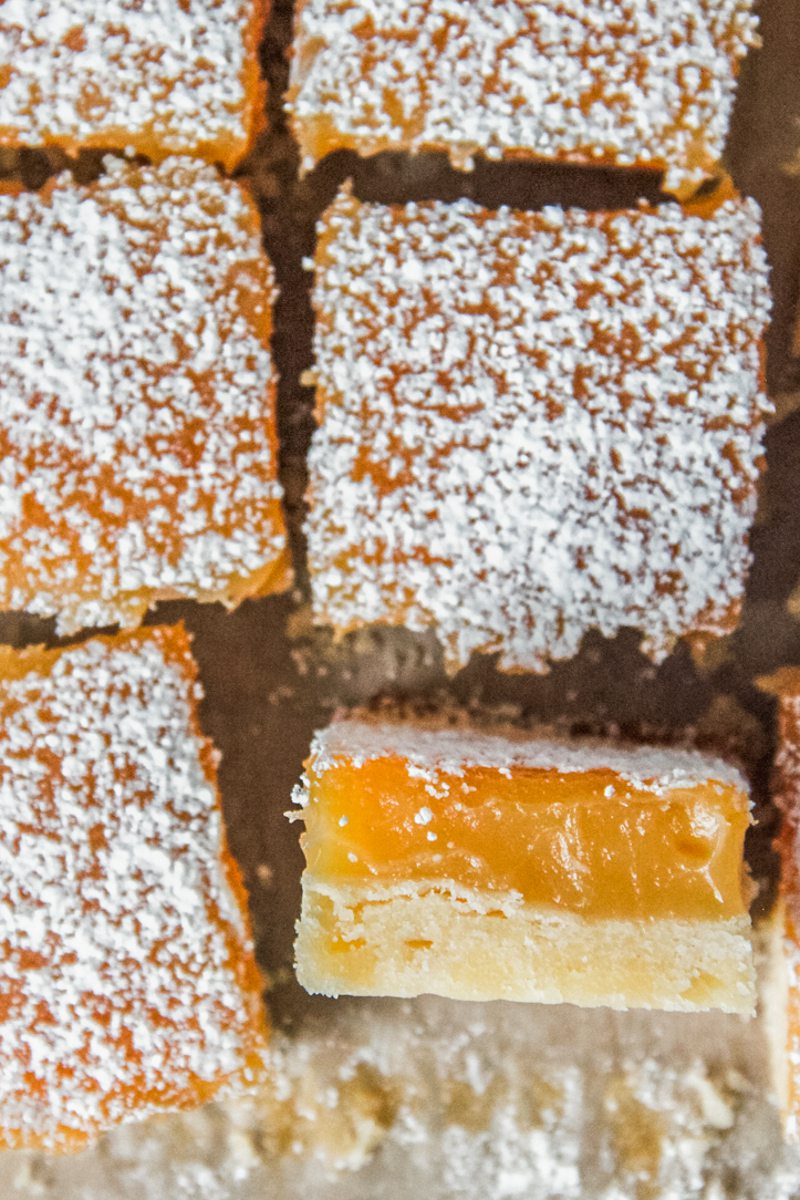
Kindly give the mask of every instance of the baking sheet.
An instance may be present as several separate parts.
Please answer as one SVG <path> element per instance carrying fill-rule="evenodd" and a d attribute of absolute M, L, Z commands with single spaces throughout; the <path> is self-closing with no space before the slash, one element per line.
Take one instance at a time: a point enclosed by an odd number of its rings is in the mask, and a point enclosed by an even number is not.
<path fill-rule="evenodd" d="M 761 1024 L 718 1015 L 622 1014 L 507 1004 L 470 1005 L 429 998 L 408 1002 L 311 999 L 297 985 L 290 970 L 301 866 L 296 829 L 283 817 L 313 729 L 327 722 L 335 707 L 393 698 L 414 703 L 456 703 L 526 721 L 561 719 L 580 729 L 608 728 L 666 738 L 685 735 L 744 756 L 755 783 L 759 821 L 747 849 L 761 887 L 757 910 L 768 911 L 774 879 L 767 783 L 774 731 L 772 702 L 753 686 L 756 676 L 800 659 L 800 624 L 788 609 L 800 576 L 800 361 L 792 352 L 792 325 L 800 287 L 800 7 L 795 0 L 764 0 L 760 7 L 764 48 L 745 61 L 727 155 L 735 182 L 762 203 L 775 306 L 768 342 L 768 384 L 779 410 L 767 440 L 768 467 L 752 542 L 755 558 L 741 627 L 698 665 L 683 647 L 657 669 L 639 654 L 634 632 L 609 641 L 589 635 L 580 656 L 542 677 L 501 675 L 490 660 L 478 660 L 448 680 L 434 637 L 382 630 L 355 635 L 338 645 L 310 626 L 300 526 L 313 396 L 299 381 L 311 361 L 311 316 L 303 257 L 313 251 L 315 219 L 348 177 L 361 199 L 471 198 L 488 206 L 563 203 L 604 209 L 658 197 L 658 179 L 648 173 L 479 162 L 471 174 L 455 173 L 441 156 L 384 156 L 362 163 L 349 153 L 334 155 L 303 179 L 280 109 L 291 30 L 291 3 L 276 0 L 263 51 L 269 81 L 271 127 L 241 171 L 260 202 L 266 245 L 281 284 L 273 346 L 281 377 L 279 408 L 281 466 L 299 575 L 293 595 L 246 603 L 232 615 L 215 606 L 162 605 L 154 620 L 184 620 L 193 632 L 206 695 L 202 723 L 222 751 L 221 783 L 232 848 L 243 867 L 275 1026 L 272 1085 L 262 1098 L 117 1131 L 94 1149 L 64 1161 L 28 1154 L 0 1155 L 0 1197 L 248 1200 L 252 1197 L 396 1197 L 550 1197 L 743 1199 L 800 1195 L 800 1156 L 781 1147 L 776 1114 L 766 1094 L 766 1048 Z M 65 162 L 58 154 L 0 152 L 0 173 L 36 186 Z M 16 615 L 0 619 L 0 638 L 15 644 L 51 639 L 48 624 Z M 73 168 L 87 179 L 102 168 L 94 153 Z"/>

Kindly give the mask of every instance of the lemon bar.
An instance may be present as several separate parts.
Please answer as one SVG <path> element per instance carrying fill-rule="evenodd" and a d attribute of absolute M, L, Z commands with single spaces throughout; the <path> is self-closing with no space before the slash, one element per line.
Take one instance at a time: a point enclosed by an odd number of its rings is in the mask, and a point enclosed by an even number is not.
<path fill-rule="evenodd" d="M 288 103 L 306 167 L 337 149 L 354 149 L 364 155 L 386 150 L 446 151 L 457 166 L 469 165 L 474 155 L 654 168 L 666 172 L 665 188 L 686 195 L 717 170 L 735 93 L 738 64 L 749 47 L 759 43 L 752 0 L 684 0 L 680 3 L 656 3 L 646 0 L 414 0 L 300 0 Z"/>
<path fill-rule="evenodd" d="M 787 667 L 759 683 L 778 698 L 778 742 L 773 783 L 775 800 L 781 811 L 782 825 L 777 844 L 781 866 L 779 898 L 768 927 L 768 949 L 767 968 L 763 997 L 772 1052 L 772 1077 L 783 1118 L 786 1137 L 791 1141 L 800 1141 L 800 667 Z"/>
<path fill-rule="evenodd" d="M 269 349 L 274 274 L 262 251 L 257 210 L 243 188 L 198 161 L 172 159 L 157 168 L 107 160 L 105 174 L 86 188 L 60 178 L 40 193 L 8 190 L 0 195 L 2 287 L 0 291 L 0 447 L 0 608 L 57 617 L 60 631 L 112 624 L 135 625 L 158 598 L 181 598 L 228 603 L 287 587 L 290 569 L 277 469 L 275 414 L 276 377 Z"/>
<path fill-rule="evenodd" d="M 244 156 L 263 121 L 264 93 L 257 54 L 269 7 L 268 0 L 160 0 L 157 4 L 131 0 L 12 0 L 0 6 L 0 145 L 38 147 L 56 145 L 72 153 L 84 148 L 131 149 L 156 161 L 170 154 L 195 155 L 231 168 Z"/>
<path fill-rule="evenodd" d="M 306 865 L 296 945 L 297 978 L 311 993 L 410 996 L 428 992 L 471 1001 L 494 999 L 650 1008 L 751 1012 L 755 996 L 742 842 L 750 820 L 747 786 L 737 771 L 724 762 L 689 751 L 546 738 L 355 719 L 339 721 L 316 736 L 307 765 L 306 787 L 299 789 Z"/>
<path fill-rule="evenodd" d="M 241 881 L 228 851 L 216 789 L 215 753 L 197 724 L 198 683 L 187 637 L 182 628 L 155 627 L 62 650 L 0 650 L 0 1146 L 73 1150 L 112 1126 L 163 1111 L 196 1107 L 215 1096 L 250 1091 L 262 1077 L 266 1030 Z"/>
<path fill-rule="evenodd" d="M 753 201 L 730 198 L 705 217 L 673 205 L 620 212 L 486 210 L 466 201 L 388 206 L 360 203 L 345 190 L 322 218 L 315 258 L 317 429 L 311 444 L 307 534 L 314 619 L 342 634 L 371 623 L 437 630 L 451 668 L 463 666 L 474 652 L 496 653 L 507 669 L 536 670 L 575 654 L 589 629 L 613 638 L 625 626 L 641 630 L 645 652 L 662 659 L 682 636 L 701 641 L 735 627 L 750 559 L 747 541 L 754 510 L 765 413 L 762 339 L 770 304 L 759 211 Z"/>

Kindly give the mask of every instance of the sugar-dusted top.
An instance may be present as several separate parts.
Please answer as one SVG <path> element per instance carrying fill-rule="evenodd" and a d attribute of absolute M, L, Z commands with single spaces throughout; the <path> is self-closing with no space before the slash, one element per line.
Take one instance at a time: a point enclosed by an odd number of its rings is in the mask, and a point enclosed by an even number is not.
<path fill-rule="evenodd" d="M 90 0 L 4 0 L 0 14 L 0 144 L 25 145 L 61 144 L 71 150 L 87 146 L 122 149 L 129 146 L 156 159 L 171 153 L 197 154 L 232 167 L 247 149 L 264 103 L 258 63 L 258 47 L 268 8 L 268 0 Z"/>
<path fill-rule="evenodd" d="M 782 827 L 778 841 L 782 859 L 782 889 L 792 914 L 795 930 L 800 934 L 800 667 L 783 667 L 770 677 L 759 681 L 760 687 L 778 697 L 778 736 L 773 775 L 773 796 L 782 813 Z M 800 1059 L 798 1065 L 798 1093 L 800 1096 Z M 800 954 L 796 965 L 800 966 Z"/>
<path fill-rule="evenodd" d="M 156 1111 L 200 1104 L 223 1085 L 247 1086 L 258 1073 L 264 1033 L 258 978 L 241 903 L 241 889 L 226 850 L 211 750 L 196 725 L 197 682 L 184 630 L 156 628 L 51 653 L 3 651 L 0 655 L 0 1064 L 0 1144 L 57 1146 L 75 1143 L 117 1123 Z"/>
<path fill-rule="evenodd" d="M 769 677 L 759 680 L 760 686 L 778 698 L 778 731 L 779 737 L 776 755 L 776 769 L 775 782 L 776 800 L 790 820 L 800 825 L 800 667 L 790 666 L 781 669 Z"/>
<path fill-rule="evenodd" d="M 666 166 L 668 189 L 689 190 L 713 170 L 721 154 L 734 94 L 737 62 L 758 39 L 750 0 L 412 0 L 300 0 L 289 104 L 307 164 L 343 145 L 368 153 L 386 149 L 445 149 L 460 164 L 480 150 L 493 157 L 526 155 L 552 159 Z"/>
<path fill-rule="evenodd" d="M 595 627 L 608 637 L 627 625 L 644 631 L 647 652 L 661 658 L 682 634 L 726 632 L 735 622 L 749 560 L 747 545 L 767 403 L 761 375 L 761 340 L 769 310 L 767 266 L 759 240 L 759 212 L 753 201 L 729 200 L 710 218 L 688 215 L 676 206 L 609 213 L 550 208 L 534 213 L 483 210 L 467 201 L 388 207 L 359 203 L 343 193 L 323 217 L 316 259 L 315 346 L 319 423 L 310 454 L 309 553 L 315 618 L 343 630 L 378 622 L 437 629 L 453 666 L 463 665 L 474 651 L 499 651 L 506 668 L 538 669 L 576 652 L 586 631 Z"/>
<path fill-rule="evenodd" d="M 773 1022 L 771 1032 L 776 1041 L 774 1052 L 776 1060 L 779 1098 L 783 1109 L 785 1135 L 792 1142 L 800 1140 L 800 666 L 783 667 L 770 677 L 758 681 L 760 686 L 778 698 L 778 738 L 773 775 L 773 796 L 781 811 L 781 826 L 777 842 L 781 860 L 780 890 L 787 909 L 780 946 L 780 958 L 773 967 L 781 972 L 780 981 L 772 980 L 772 989 L 767 991 L 766 1003 L 780 1005 L 780 1015 L 770 1012 Z"/>
<path fill-rule="evenodd" d="M 104 176 L 86 188 L 61 179 L 42 193 L 1 194 L 0 297 L 0 558 L 0 607 L 59 615 L 61 629 L 139 620 L 148 603 L 159 594 L 228 599 L 286 582 L 286 544 L 277 478 L 274 420 L 275 375 L 269 351 L 270 305 L 275 295 L 272 272 L 262 250 L 256 208 L 238 184 L 221 179 L 213 168 L 191 160 L 170 160 L 159 168 L 134 166 L 108 159 Z"/>
<path fill-rule="evenodd" d="M 609 771 L 634 788 L 661 797 L 676 789 L 686 789 L 714 782 L 731 785 L 741 792 L 743 805 L 748 805 L 749 787 L 744 777 L 734 765 L 716 757 L 688 749 L 627 744 L 598 738 L 573 738 L 528 734 L 512 728 L 486 732 L 469 726 L 353 717 L 335 720 L 330 726 L 314 735 L 309 761 L 310 770 L 318 778 L 337 760 L 344 759 L 356 767 L 368 761 L 389 757 L 402 757 L 414 779 L 424 773 L 434 785 L 443 776 L 459 776 L 474 766 L 506 773 L 520 768 L 564 773 Z"/>

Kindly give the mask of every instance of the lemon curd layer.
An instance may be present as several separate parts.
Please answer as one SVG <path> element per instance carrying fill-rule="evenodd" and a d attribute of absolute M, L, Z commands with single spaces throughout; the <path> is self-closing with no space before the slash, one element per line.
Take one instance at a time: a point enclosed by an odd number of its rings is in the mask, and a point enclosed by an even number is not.
<path fill-rule="evenodd" d="M 341 753 L 310 767 L 303 845 L 309 874 L 318 883 L 393 887 L 401 883 L 448 885 L 502 895 L 514 894 L 528 905 L 546 906 L 600 918 L 670 917 L 702 920 L 740 916 L 746 912 L 742 865 L 744 835 L 750 820 L 747 793 L 733 780 L 677 778 L 674 785 L 651 778 L 635 779 L 609 767 L 566 770 L 544 766 L 465 763 L 452 767 L 424 766 L 395 752 L 366 759 Z"/>

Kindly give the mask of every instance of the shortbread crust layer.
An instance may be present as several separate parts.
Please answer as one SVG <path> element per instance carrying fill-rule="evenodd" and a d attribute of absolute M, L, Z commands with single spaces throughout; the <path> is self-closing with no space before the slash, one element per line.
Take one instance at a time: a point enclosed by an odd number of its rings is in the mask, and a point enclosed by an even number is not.
<path fill-rule="evenodd" d="M 503 897 L 493 896 L 497 908 L 476 912 L 468 899 L 425 887 L 397 895 L 338 888 L 329 893 L 306 879 L 296 952 L 298 980 L 308 991 L 333 996 L 341 994 L 411 997 L 427 992 L 464 1000 L 506 1000 L 678 1011 L 720 1010 L 751 1015 L 755 1007 L 755 981 L 747 916 L 718 921 L 588 919 L 576 914 L 514 905 L 509 913 L 502 912 Z"/>

